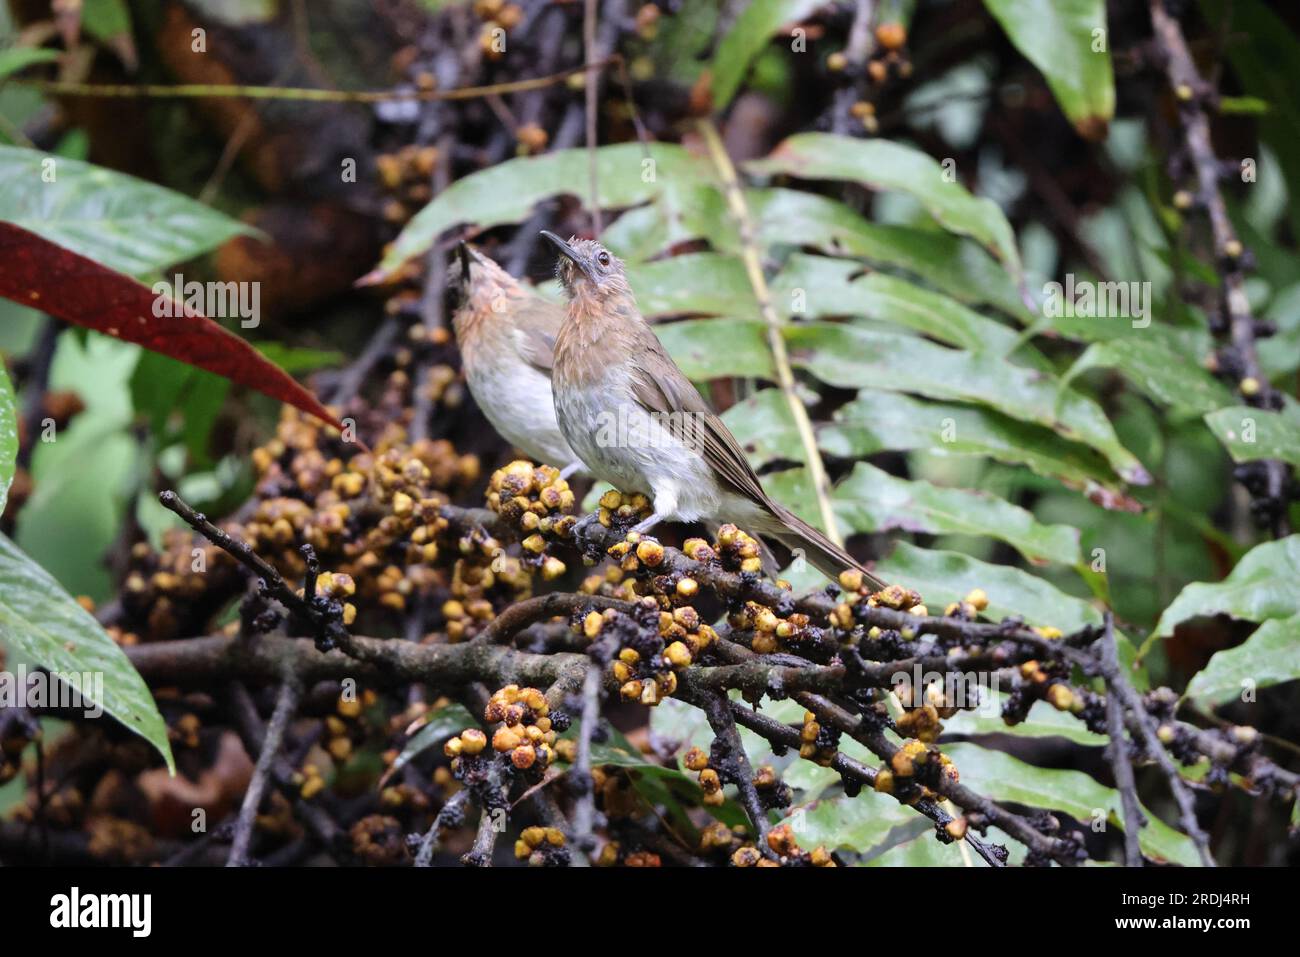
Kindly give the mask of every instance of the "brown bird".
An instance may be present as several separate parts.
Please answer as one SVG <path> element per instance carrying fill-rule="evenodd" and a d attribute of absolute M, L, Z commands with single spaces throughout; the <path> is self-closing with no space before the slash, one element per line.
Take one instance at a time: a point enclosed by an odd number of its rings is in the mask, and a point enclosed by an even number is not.
<path fill-rule="evenodd" d="M 670 357 L 638 309 L 621 262 L 596 241 L 575 239 L 566 242 L 550 232 L 542 233 L 561 253 L 556 272 L 571 301 L 556 341 L 552 383 L 559 428 L 589 472 L 624 492 L 647 494 L 653 499 L 653 514 L 632 529 L 644 533 L 662 521 L 727 521 L 802 551 L 808 561 L 833 580 L 845 569 L 858 569 L 876 590 L 886 586 L 832 541 L 773 500 L 765 492 L 736 439 Z"/>
<path fill-rule="evenodd" d="M 581 464 L 561 432 L 556 419 L 551 384 L 554 343 L 564 318 L 564 309 L 513 278 L 492 259 L 463 243 L 459 246 L 463 300 L 452 318 L 468 386 L 482 412 L 501 436 L 532 459 L 561 469 L 565 478 L 581 469 Z"/>

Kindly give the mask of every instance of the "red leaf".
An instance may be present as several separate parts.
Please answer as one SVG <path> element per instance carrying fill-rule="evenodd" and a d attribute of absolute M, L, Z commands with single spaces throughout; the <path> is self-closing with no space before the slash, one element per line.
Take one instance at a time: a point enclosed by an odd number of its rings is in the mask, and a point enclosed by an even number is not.
<path fill-rule="evenodd" d="M 158 297 L 151 288 L 11 223 L 0 222 L 0 295 L 67 321 L 132 343 L 218 375 L 285 402 L 341 430 L 344 426 L 305 388 L 241 338 L 182 303 L 172 303 L 172 316 L 155 317 L 154 305 Z"/>

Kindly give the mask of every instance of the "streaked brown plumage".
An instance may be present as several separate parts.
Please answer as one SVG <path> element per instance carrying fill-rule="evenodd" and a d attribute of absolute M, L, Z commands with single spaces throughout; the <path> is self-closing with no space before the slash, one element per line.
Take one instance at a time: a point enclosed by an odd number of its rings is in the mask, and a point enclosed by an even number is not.
<path fill-rule="evenodd" d="M 638 309 L 621 262 L 595 241 L 574 239 L 567 243 L 551 233 L 543 232 L 561 254 L 557 271 L 571 301 L 556 340 L 552 379 L 558 423 L 564 435 L 589 472 L 625 492 L 639 492 L 653 497 L 655 513 L 635 530 L 645 532 L 662 520 L 732 522 L 751 532 L 769 536 L 803 553 L 809 562 L 834 580 L 842 570 L 857 568 L 876 589 L 885 586 L 831 540 L 767 496 L 736 439 L 669 356 Z"/>
<path fill-rule="evenodd" d="M 565 477 L 580 469 L 580 462 L 563 437 L 556 420 L 550 382 L 554 343 L 565 314 L 562 307 L 541 297 L 529 287 L 517 281 L 489 257 L 463 243 L 460 247 L 463 299 L 452 319 L 469 388 L 484 415 L 504 438 L 535 461 L 561 468 Z"/>

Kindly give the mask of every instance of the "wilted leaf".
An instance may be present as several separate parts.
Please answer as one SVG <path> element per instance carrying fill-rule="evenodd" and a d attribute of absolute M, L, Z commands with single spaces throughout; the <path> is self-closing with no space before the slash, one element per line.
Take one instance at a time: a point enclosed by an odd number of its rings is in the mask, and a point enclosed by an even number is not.
<path fill-rule="evenodd" d="M 1281 413 L 1247 406 L 1232 406 L 1209 413 L 1204 417 L 1207 424 L 1228 450 L 1234 461 L 1243 462 L 1264 459 L 1278 459 L 1300 467 L 1300 427 L 1295 420 Z"/>
<path fill-rule="evenodd" d="M 29 149 L 0 145 L 0 179 L 9 187 L 0 192 L 0 222 L 12 223 L 113 270 L 139 278 L 156 275 L 167 266 L 199 256 L 237 235 L 254 232 L 242 223 L 171 190 L 90 164 Z"/>
<path fill-rule="evenodd" d="M 1147 484 L 1151 479 L 1142 464 L 1122 446 L 1107 415 L 1095 401 L 1069 390 L 1061 396 L 1057 380 L 1045 373 L 1016 366 L 995 356 L 949 349 L 924 340 L 842 324 L 808 323 L 788 327 L 785 332 L 793 363 L 807 369 L 824 382 L 844 388 L 872 388 L 918 393 L 932 398 L 981 403 L 1012 417 L 1047 426 L 1066 438 L 1085 443 L 1100 451 L 1119 475 L 1131 484 Z"/>
<path fill-rule="evenodd" d="M 727 34 L 720 42 L 712 64 L 712 94 L 714 110 L 719 112 L 725 109 L 743 81 L 750 64 L 781 26 L 803 20 L 822 4 L 818 0 L 753 0 L 743 6 Z"/>
<path fill-rule="evenodd" d="M 1260 622 L 1275 618 L 1284 619 L 1300 614 L 1300 535 L 1292 535 L 1286 538 L 1258 545 L 1243 557 L 1223 581 L 1216 583 L 1194 583 L 1187 585 L 1163 613 L 1153 632 L 1153 637 L 1171 634 L 1178 623 L 1196 616 L 1212 617 L 1221 614 L 1244 620 Z"/>
<path fill-rule="evenodd" d="M 964 784 L 996 801 L 1061 811 L 1088 826 L 1095 818 L 1102 817 L 1111 825 L 1122 828 L 1120 796 L 1118 791 L 1104 786 L 1088 775 L 1078 771 L 1038 768 L 1004 753 L 967 743 L 942 746 L 942 750 L 954 761 Z M 1139 843 L 1144 853 L 1153 858 L 1187 866 L 1198 866 L 1199 858 L 1190 839 L 1167 825 L 1145 808 L 1148 825 L 1139 831 Z"/>
<path fill-rule="evenodd" d="M 1084 492 L 1091 500 L 1105 508 L 1135 510 L 1140 506 L 1122 490 L 1103 458 L 1087 447 L 1065 439 L 1043 427 L 1013 419 L 990 409 L 951 403 L 926 402 L 903 394 L 863 389 L 856 398 L 835 412 L 834 422 L 819 428 L 819 446 L 830 454 L 846 458 L 858 458 L 885 450 L 922 450 L 934 455 L 985 455 L 1007 463 L 1027 465 L 1035 473 L 1057 479 Z"/>
<path fill-rule="evenodd" d="M 986 7 L 1001 24 L 1018 50 L 1043 73 L 1058 103 L 1081 135 L 1090 140 L 1101 141 L 1115 110 L 1115 94 L 1107 28 L 1105 0 L 1055 0 L 1045 3 L 1034 0 L 984 0 Z"/>
<path fill-rule="evenodd" d="M 899 479 L 865 462 L 857 462 L 851 474 L 832 488 L 831 499 L 836 516 L 846 533 L 902 531 L 917 533 L 986 536 L 1009 543 L 1033 562 L 1079 563 L 1079 530 L 1064 525 L 1042 526 L 1029 512 L 985 492 L 940 487 L 925 481 Z M 816 517 L 817 509 L 805 469 L 791 469 L 766 478 L 764 485 L 778 499 L 809 520 Z"/>
<path fill-rule="evenodd" d="M 0 295 L 73 323 L 146 348 L 216 374 L 290 404 L 340 429 L 344 428 L 311 393 L 261 355 L 243 339 L 178 302 L 172 304 L 175 317 L 154 315 L 159 296 L 149 287 L 17 226 L 0 222 L 0 260 L 6 264 L 0 275 Z"/>
<path fill-rule="evenodd" d="M 1289 681 L 1300 679 L 1300 614 L 1286 619 L 1276 618 L 1266 621 L 1241 645 L 1216 652 L 1205 666 L 1193 677 L 1186 690 L 1186 696 L 1204 704 L 1217 706 L 1240 698 L 1245 688 L 1257 689 Z"/>
<path fill-rule="evenodd" d="M 0 638 L 11 651 L 53 672 L 132 731 L 148 740 L 165 759 L 169 769 L 175 771 L 165 724 L 143 679 L 97 621 L 62 589 L 59 583 L 0 533 Z"/>
<path fill-rule="evenodd" d="M 1023 272 L 1013 230 L 998 205 L 990 199 L 975 197 L 928 154 L 902 144 L 882 139 L 857 139 L 826 133 L 801 133 L 786 139 L 766 158 L 746 164 L 749 171 L 761 174 L 786 174 L 814 180 L 843 180 L 863 183 L 874 189 L 899 191 L 915 197 L 947 230 L 974 238 L 1000 258 L 1017 282 Z"/>

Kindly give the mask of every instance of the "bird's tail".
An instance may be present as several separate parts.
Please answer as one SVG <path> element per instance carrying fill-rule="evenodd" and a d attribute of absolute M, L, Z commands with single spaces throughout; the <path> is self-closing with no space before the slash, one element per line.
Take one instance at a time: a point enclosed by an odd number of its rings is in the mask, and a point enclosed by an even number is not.
<path fill-rule="evenodd" d="M 848 569 L 854 569 L 862 573 L 865 582 L 875 591 L 883 590 L 887 585 L 849 555 L 845 550 L 830 540 L 824 533 L 805 522 L 789 511 L 773 503 L 772 510 L 775 522 L 764 531 L 804 557 L 829 578 L 837 582 L 841 572 Z"/>

